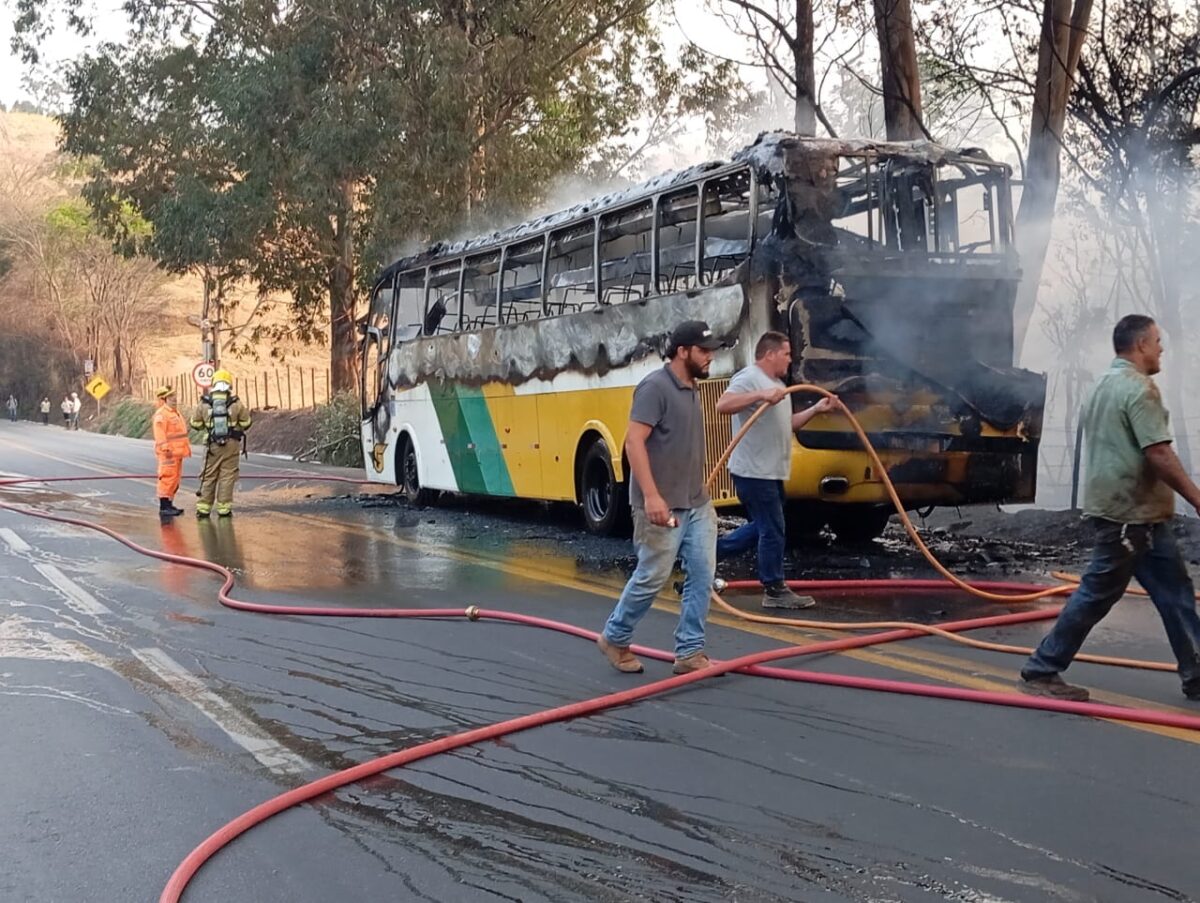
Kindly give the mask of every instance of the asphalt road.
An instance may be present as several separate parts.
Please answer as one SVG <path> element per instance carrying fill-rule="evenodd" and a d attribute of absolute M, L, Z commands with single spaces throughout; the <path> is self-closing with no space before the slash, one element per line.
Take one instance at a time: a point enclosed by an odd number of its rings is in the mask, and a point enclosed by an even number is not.
<path fill-rule="evenodd" d="M 283 814 L 238 840 L 201 871 L 187 901 L 809 901 L 1147 901 L 1200 899 L 1196 833 L 1198 735 L 1050 714 L 731 676 L 600 716 L 543 728 L 401 769 Z M 439 736 L 667 676 L 668 666 L 650 663 L 647 676 L 620 676 L 583 640 L 513 626 L 479 623 L 267 617 L 229 611 L 216 604 L 214 578 L 140 557 L 99 534 L 0 512 L 0 691 L 4 715 L 0 780 L 0 901 L 152 901 L 182 858 L 207 835 L 257 802 L 328 772 Z M 237 571 L 242 599 L 285 604 L 504 608 L 599 628 L 624 574 L 579 562 L 567 529 L 525 510 L 512 522 L 493 513 L 464 516 L 346 498 L 347 488 L 278 482 L 242 488 L 233 520 L 203 522 L 189 514 L 164 526 L 158 519 L 150 480 L 0 490 L 0 499 L 103 522 L 146 545 L 218 560 Z M 150 443 L 0 422 L 0 471 L 45 477 L 152 471 Z M 831 672 L 1010 690 L 1018 659 L 922 640 L 802 663 Z M 1071 674 L 1103 701 L 1191 712 L 1172 675 L 1076 665 Z M 826 617 L 967 616 L 996 608 L 956 598 L 843 597 L 821 599 Z M 1161 660 L 1170 654 L 1150 606 L 1130 600 L 1096 633 L 1090 649 Z M 709 651 L 722 658 L 797 641 L 793 631 L 747 627 L 714 616 Z M 639 641 L 668 647 L 675 618 L 668 597 L 644 621 Z M 1017 643 L 1035 643 L 1044 624 L 978 634 Z M 305 468 L 253 456 L 244 473 Z"/>

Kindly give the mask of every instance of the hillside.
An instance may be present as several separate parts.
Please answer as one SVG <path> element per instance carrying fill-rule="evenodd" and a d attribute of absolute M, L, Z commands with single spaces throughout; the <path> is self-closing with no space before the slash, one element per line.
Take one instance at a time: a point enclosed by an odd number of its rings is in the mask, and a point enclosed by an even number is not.
<path fill-rule="evenodd" d="M 171 278 L 163 290 L 163 315 L 160 330 L 146 346 L 142 363 L 147 375 L 157 377 L 189 371 L 201 354 L 201 341 L 198 328 L 188 324 L 187 317 L 200 315 L 202 307 L 202 285 L 197 277 Z M 60 185 L 64 193 L 69 189 L 54 176 L 57 151 L 58 125 L 53 119 L 40 115 L 0 112 L 0 167 L 9 172 L 37 171 L 40 177 Z M 245 375 L 272 369 L 278 363 L 323 371 L 328 365 L 328 352 L 325 346 L 307 346 L 293 342 L 276 346 L 263 342 L 241 359 L 226 355 L 225 364 Z M 233 294 L 241 303 L 230 318 L 234 325 L 241 325 L 255 308 L 256 292 L 250 285 Z M 283 295 L 269 298 L 271 310 L 260 314 L 259 321 L 271 325 L 286 323 L 288 297 Z"/>

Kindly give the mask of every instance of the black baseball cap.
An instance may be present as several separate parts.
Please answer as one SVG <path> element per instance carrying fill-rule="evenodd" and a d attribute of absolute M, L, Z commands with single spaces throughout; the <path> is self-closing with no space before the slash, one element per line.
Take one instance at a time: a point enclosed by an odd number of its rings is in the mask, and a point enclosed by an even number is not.
<path fill-rule="evenodd" d="M 715 350 L 722 347 L 724 343 L 715 336 L 707 323 L 699 320 L 682 322 L 671 333 L 669 344 L 672 355 L 679 347 L 690 346 L 697 347 L 707 350 Z"/>

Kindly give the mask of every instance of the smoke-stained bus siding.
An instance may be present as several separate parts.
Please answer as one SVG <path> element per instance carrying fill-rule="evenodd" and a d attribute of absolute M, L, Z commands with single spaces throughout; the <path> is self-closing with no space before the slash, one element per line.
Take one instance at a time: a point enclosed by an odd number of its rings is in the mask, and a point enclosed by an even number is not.
<path fill-rule="evenodd" d="M 978 154 L 955 152 L 926 143 L 846 142 L 767 135 L 727 163 L 709 163 L 478 239 L 436 246 L 392 264 L 379 276 L 364 329 L 363 438 L 370 479 L 403 484 L 410 495 L 436 490 L 580 501 L 593 530 L 615 526 L 624 505 L 621 450 L 633 386 L 657 365 L 666 336 L 680 319 L 705 318 L 732 347 L 717 354 L 710 381 L 702 387 L 712 460 L 729 438 L 729 421 L 712 410 L 730 374 L 751 361 L 755 338 L 769 327 L 787 331 L 794 345 L 794 381 L 814 382 L 838 392 L 868 427 L 906 501 L 915 505 L 1032 500 L 1045 385 L 1043 376 L 1012 368 L 1012 307 L 1020 274 L 1013 249 L 1008 169 Z M 882 528 L 885 494 L 845 423 L 826 415 L 800 433 L 788 493 L 811 526 L 829 519 L 860 536 Z M 717 496 L 734 504 L 727 477 Z"/>

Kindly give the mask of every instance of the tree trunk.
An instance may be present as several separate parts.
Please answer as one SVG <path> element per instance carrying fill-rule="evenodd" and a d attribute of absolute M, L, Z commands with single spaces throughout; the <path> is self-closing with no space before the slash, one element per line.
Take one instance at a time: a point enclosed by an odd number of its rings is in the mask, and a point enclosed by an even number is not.
<path fill-rule="evenodd" d="M 795 89 L 794 131 L 799 135 L 813 138 L 816 134 L 816 88 L 813 49 L 814 30 L 812 0 L 795 0 L 796 33 L 793 48 Z"/>
<path fill-rule="evenodd" d="M 880 50 L 883 97 L 887 139 L 892 140 L 918 140 L 924 138 L 920 81 L 912 23 L 911 0 L 874 0 L 875 21 Z"/>
<path fill-rule="evenodd" d="M 357 383 L 357 344 L 355 338 L 355 316 L 353 234 L 353 184 L 346 180 L 338 186 L 340 197 L 334 225 L 334 236 L 336 255 L 330 274 L 330 307 L 331 329 L 330 361 L 333 392 L 352 391 Z"/>
<path fill-rule="evenodd" d="M 1092 0 L 1076 0 L 1072 10 L 1072 0 L 1044 0 L 1044 7 L 1024 184 L 1016 220 L 1016 245 L 1023 272 L 1014 309 L 1014 352 L 1018 360 L 1036 304 L 1041 275 L 1047 253 L 1060 178 L 1060 152 L 1068 99 L 1078 65 L 1091 12 Z"/>

